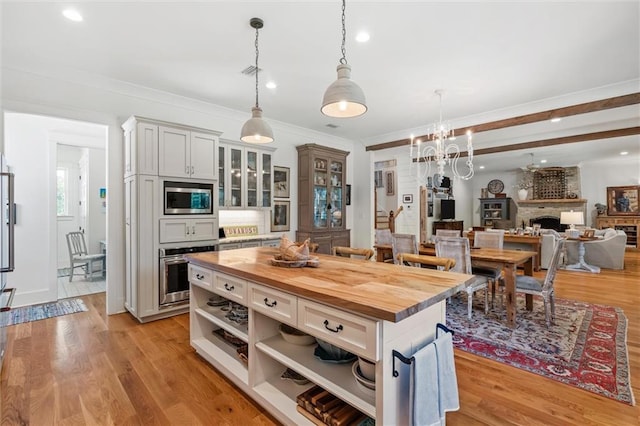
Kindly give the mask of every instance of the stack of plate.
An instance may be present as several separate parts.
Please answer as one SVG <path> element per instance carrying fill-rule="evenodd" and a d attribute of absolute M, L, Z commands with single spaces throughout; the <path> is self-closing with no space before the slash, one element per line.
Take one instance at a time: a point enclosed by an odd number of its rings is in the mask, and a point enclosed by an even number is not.
<path fill-rule="evenodd" d="M 355 361 L 352 366 L 352 372 L 355 378 L 357 384 L 360 389 L 366 394 L 374 396 L 375 394 L 375 381 L 370 380 L 365 377 L 362 373 L 359 366 L 359 361 Z"/>
<path fill-rule="evenodd" d="M 224 306 L 229 304 L 229 300 L 223 297 L 218 295 L 213 295 L 215 296 L 210 297 L 207 303 L 207 305 L 211 306 L 218 307 Z"/>

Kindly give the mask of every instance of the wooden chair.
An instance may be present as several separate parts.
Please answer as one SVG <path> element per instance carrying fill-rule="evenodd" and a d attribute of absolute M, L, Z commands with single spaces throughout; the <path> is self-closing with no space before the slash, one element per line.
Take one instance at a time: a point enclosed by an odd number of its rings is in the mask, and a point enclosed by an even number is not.
<path fill-rule="evenodd" d="M 436 253 L 436 257 L 451 258 L 455 259 L 455 265 L 449 270 L 456 272 L 472 275 L 472 271 L 469 240 L 470 239 L 461 237 L 456 238 L 450 237 L 437 237 L 435 245 Z M 468 300 L 468 318 L 471 319 L 472 315 L 472 309 L 473 293 L 484 288 L 485 315 L 488 313 L 488 279 L 483 276 L 474 276 L 475 278 L 465 289 Z"/>
<path fill-rule="evenodd" d="M 70 269 L 69 282 L 71 282 L 75 273 L 75 269 L 81 267 L 83 268 L 85 278 L 91 279 L 94 272 L 103 272 L 104 270 L 105 254 L 88 254 L 84 237 L 84 233 L 80 232 L 71 232 L 66 235 L 70 261 Z M 101 268 L 94 271 L 93 266 L 94 262 L 100 262 Z"/>
<path fill-rule="evenodd" d="M 415 235 L 411 234 L 392 234 L 392 245 L 393 263 L 400 264 L 398 260 L 398 253 L 404 253 L 419 254 L 418 249 L 417 243 Z"/>
<path fill-rule="evenodd" d="M 455 259 L 449 258 L 445 258 L 433 256 L 416 254 L 408 253 L 398 253 L 398 260 L 399 264 L 404 265 L 404 261 L 409 262 L 430 268 L 436 268 L 440 270 L 448 271 L 455 266 Z"/>
<path fill-rule="evenodd" d="M 488 278 L 491 289 L 492 296 L 491 301 L 492 307 L 495 299 L 496 286 L 499 285 L 504 286 L 504 279 L 502 275 L 503 272 L 501 267 L 497 267 L 491 264 L 488 264 L 481 261 L 472 262 L 472 270 L 473 274 L 484 276 Z M 504 241 L 504 230 L 490 230 L 485 231 L 479 231 L 474 233 L 474 247 L 481 247 L 502 249 Z"/>
<path fill-rule="evenodd" d="M 350 257 L 355 256 L 362 257 L 366 260 L 370 260 L 374 253 L 373 250 L 365 248 L 354 248 L 348 247 L 336 246 L 332 248 L 332 255 L 337 256 L 346 257 Z"/>
<path fill-rule="evenodd" d="M 461 235 L 461 231 L 457 230 L 437 229 L 436 232 L 436 237 L 460 237 Z"/>
<path fill-rule="evenodd" d="M 521 293 L 541 296 L 544 302 L 546 326 L 548 327 L 554 322 L 555 316 L 554 281 L 566 240 L 565 238 L 560 238 L 556 243 L 549 267 L 543 280 L 531 276 L 519 275 L 516 276 L 516 291 Z"/>

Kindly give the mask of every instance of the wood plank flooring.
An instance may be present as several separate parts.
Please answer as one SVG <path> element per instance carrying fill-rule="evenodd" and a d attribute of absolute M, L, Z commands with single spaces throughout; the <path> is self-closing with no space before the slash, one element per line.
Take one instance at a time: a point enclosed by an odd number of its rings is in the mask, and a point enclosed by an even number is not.
<path fill-rule="evenodd" d="M 278 423 L 198 356 L 189 345 L 188 314 L 141 325 L 128 314 L 105 316 L 105 293 L 82 296 L 90 311 L 8 327 L 8 347 L 0 384 L 3 425 L 117 425 L 124 424 L 155 425 L 273 425 Z M 455 351 L 461 406 L 460 411 L 447 414 L 447 425 L 640 425 L 640 407 L 627 405 L 480 357 Z M 556 283 L 557 297 L 622 307 L 628 319 L 628 345 L 632 385 L 636 398 L 640 398 L 640 251 L 627 251 L 625 271 L 604 270 L 601 274 L 559 271 Z"/>

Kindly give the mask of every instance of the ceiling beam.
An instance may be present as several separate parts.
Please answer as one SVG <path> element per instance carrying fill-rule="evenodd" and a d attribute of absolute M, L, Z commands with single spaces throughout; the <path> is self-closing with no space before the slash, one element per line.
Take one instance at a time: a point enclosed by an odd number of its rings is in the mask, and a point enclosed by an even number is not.
<path fill-rule="evenodd" d="M 617 137 L 621 137 L 640 134 L 640 126 L 627 128 L 589 133 L 585 134 L 562 137 L 548 139 L 508 145 L 498 146 L 474 150 L 474 156 L 519 150 L 547 147 L 557 145 L 574 143 L 595 140 L 612 138 Z M 431 159 L 428 157 L 422 157 L 418 159 L 414 159 L 414 162 L 425 162 Z M 460 152 L 460 157 L 467 157 L 467 151 Z"/>
<path fill-rule="evenodd" d="M 640 103 L 640 92 L 585 103 L 576 105 L 549 110 L 490 122 L 453 130 L 455 135 L 463 135 L 469 130 L 473 133 L 477 133 L 505 128 L 549 120 L 552 118 L 558 118 L 622 107 Z M 374 145 L 367 146 L 365 151 L 375 151 L 407 145 L 411 144 L 411 138 L 398 140 Z M 414 136 L 414 139 L 425 139 L 430 135 Z"/>

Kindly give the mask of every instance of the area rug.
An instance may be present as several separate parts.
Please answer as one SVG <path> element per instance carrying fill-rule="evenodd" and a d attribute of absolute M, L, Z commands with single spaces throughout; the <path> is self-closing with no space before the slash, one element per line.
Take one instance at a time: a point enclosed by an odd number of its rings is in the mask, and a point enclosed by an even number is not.
<path fill-rule="evenodd" d="M 534 311 L 526 311 L 524 295 L 518 295 L 517 327 L 513 330 L 506 326 L 506 310 L 496 301 L 495 306 L 486 317 L 483 313 L 483 297 L 474 302 L 474 312 L 471 320 L 467 320 L 467 303 L 465 297 L 453 297 L 447 307 L 447 326 L 455 331 L 454 346 L 459 349 L 500 362 L 605 396 L 630 405 L 636 405 L 630 383 L 630 374 L 626 341 L 627 320 L 621 308 L 560 299 L 556 299 L 556 323 L 547 329 L 545 322 L 544 308 L 542 298 L 534 297 Z"/>
<path fill-rule="evenodd" d="M 81 299 L 65 299 L 57 302 L 38 305 L 25 306 L 13 309 L 6 315 L 2 315 L 2 326 L 6 326 L 45 319 L 80 312 L 89 311 Z"/>

